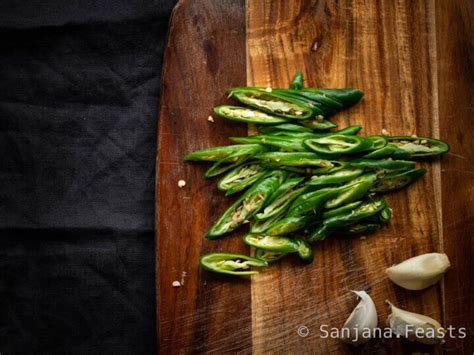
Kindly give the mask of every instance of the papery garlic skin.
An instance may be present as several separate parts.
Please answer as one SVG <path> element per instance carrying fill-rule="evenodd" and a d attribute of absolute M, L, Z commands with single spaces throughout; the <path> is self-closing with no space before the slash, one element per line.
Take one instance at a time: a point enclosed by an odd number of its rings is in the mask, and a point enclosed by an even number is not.
<path fill-rule="evenodd" d="M 406 260 L 385 270 L 390 280 L 396 284 L 408 290 L 421 290 L 430 286 L 438 282 L 450 266 L 449 260 L 446 254 L 436 253 L 427 253 Z"/>
<path fill-rule="evenodd" d="M 430 345 L 439 344 L 444 338 L 446 331 L 439 322 L 427 316 L 403 310 L 394 306 L 393 304 L 387 301 L 391 308 L 391 313 L 387 319 L 387 324 L 394 333 L 404 337 L 411 341 L 416 341 L 421 343 Z"/>
<path fill-rule="evenodd" d="M 373 334 L 373 330 L 377 327 L 378 320 L 375 305 L 371 297 L 364 291 L 352 291 L 361 299 L 348 318 L 342 328 L 341 333 L 341 340 L 352 345 L 360 345 L 365 343 L 371 339 L 367 335 L 368 329 L 370 329 L 370 334 Z"/>

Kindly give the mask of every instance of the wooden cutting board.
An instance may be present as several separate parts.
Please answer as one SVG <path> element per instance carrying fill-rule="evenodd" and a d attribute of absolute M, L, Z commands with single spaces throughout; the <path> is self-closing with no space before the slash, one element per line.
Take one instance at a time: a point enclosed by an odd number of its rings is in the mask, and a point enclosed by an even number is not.
<path fill-rule="evenodd" d="M 285 353 L 306 354 L 350 353 L 352 349 L 334 339 L 325 339 L 320 326 L 340 327 L 358 302 L 350 290 L 366 290 L 376 302 L 380 326 L 384 326 L 388 311 L 385 299 L 402 308 L 431 316 L 448 326 L 469 328 L 466 339 L 448 339 L 444 345 L 432 347 L 409 343 L 400 339 L 374 340 L 355 351 L 361 353 L 431 352 L 470 353 L 474 350 L 474 284 L 472 274 L 474 266 L 472 233 L 474 229 L 474 147 L 472 135 L 474 5 L 472 1 L 396 0 L 391 1 L 235 0 L 181 0 L 173 12 L 165 55 L 158 136 L 156 201 L 158 338 L 160 352 L 164 354 L 212 353 L 271 354 Z M 203 234 L 230 203 L 216 187 L 216 181 L 202 178 L 207 165 L 182 161 L 187 152 L 212 146 L 230 144 L 228 137 L 247 134 L 248 126 L 217 118 L 211 123 L 208 118 L 216 104 L 227 102 L 224 92 L 227 87 L 243 85 L 286 87 L 296 70 L 302 70 L 309 87 L 356 87 L 366 92 L 362 103 L 333 117 L 340 127 L 360 123 L 365 135 L 380 134 L 383 128 L 393 135 L 424 135 L 443 138 L 451 144 L 451 152 L 438 161 L 420 163 L 429 170 L 425 177 L 409 188 L 386 196 L 395 214 L 389 226 L 365 238 L 332 238 L 315 246 L 315 262 L 305 266 L 295 258 L 287 258 L 249 279 L 228 277 L 201 271 L 198 266 L 198 256 L 213 251 L 251 252 L 241 241 L 242 229 L 217 241 L 204 241 Z M 435 251 L 447 252 L 453 266 L 442 283 L 422 291 L 406 291 L 394 285 L 384 275 L 385 268 L 415 255 Z M 177 182 L 183 178 L 187 185 L 180 189 Z M 173 288 L 172 281 L 179 281 L 183 286 Z"/>

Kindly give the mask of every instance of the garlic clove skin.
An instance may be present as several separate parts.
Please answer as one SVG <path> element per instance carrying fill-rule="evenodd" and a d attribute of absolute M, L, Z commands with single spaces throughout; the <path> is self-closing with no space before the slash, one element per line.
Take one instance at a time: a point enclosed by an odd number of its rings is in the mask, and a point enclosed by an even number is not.
<path fill-rule="evenodd" d="M 416 341 L 421 343 L 430 345 L 439 344 L 444 338 L 446 331 L 439 322 L 427 316 L 403 310 L 394 306 L 393 304 L 387 301 L 391 308 L 391 312 L 387 319 L 387 324 L 394 333 L 404 337 L 411 341 Z"/>
<path fill-rule="evenodd" d="M 438 282 L 450 266 L 449 260 L 446 254 L 436 253 L 427 253 L 406 260 L 401 263 L 386 269 L 386 273 L 391 281 L 392 281 L 399 286 L 409 290 L 422 290 Z"/>
<path fill-rule="evenodd" d="M 375 305 L 371 297 L 364 291 L 353 291 L 360 299 L 360 301 L 354 309 L 342 327 L 340 339 L 349 344 L 357 346 L 365 343 L 370 340 L 371 335 L 373 335 L 373 331 L 377 326 L 378 320 Z"/>

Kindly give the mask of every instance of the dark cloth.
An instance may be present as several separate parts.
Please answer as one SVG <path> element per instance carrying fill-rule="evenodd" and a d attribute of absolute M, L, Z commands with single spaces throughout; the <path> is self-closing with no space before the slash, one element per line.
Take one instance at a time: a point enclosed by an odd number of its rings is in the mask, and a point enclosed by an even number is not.
<path fill-rule="evenodd" d="M 105 1 L 34 1 L 0 1 L 0 351 L 1 355 L 18 354 L 150 354 L 156 351 L 156 316 L 154 258 L 154 199 L 156 128 L 162 58 L 169 17 L 174 1 L 111 0 Z"/>

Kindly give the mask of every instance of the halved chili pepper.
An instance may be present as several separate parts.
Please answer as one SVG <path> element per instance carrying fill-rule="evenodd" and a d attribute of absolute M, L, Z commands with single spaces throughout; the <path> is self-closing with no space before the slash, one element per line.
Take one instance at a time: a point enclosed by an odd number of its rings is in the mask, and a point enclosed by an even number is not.
<path fill-rule="evenodd" d="M 274 252 L 286 253 L 290 253 L 297 252 L 299 247 L 298 243 L 294 239 L 282 236 L 273 236 L 265 234 L 253 234 L 247 233 L 243 238 L 244 243 L 248 245 L 256 248 Z"/>
<path fill-rule="evenodd" d="M 311 242 L 320 241 L 325 239 L 331 235 L 334 231 L 334 228 L 328 227 L 329 226 L 323 224 L 319 224 L 310 234 L 307 241 Z"/>
<path fill-rule="evenodd" d="M 420 157 L 424 157 L 440 155 L 448 152 L 450 147 L 446 142 L 437 139 L 425 137 L 397 136 L 391 136 L 387 138 L 388 142 L 395 145 L 400 149 L 409 153 L 411 157 L 415 158 Z"/>
<path fill-rule="evenodd" d="M 378 221 L 385 224 L 389 222 L 392 216 L 392 209 L 387 205 L 378 213 L 377 218 L 378 216 Z"/>
<path fill-rule="evenodd" d="M 293 132 L 312 133 L 312 129 L 307 127 L 296 124 L 290 123 L 283 123 L 285 124 L 281 124 L 269 126 L 259 126 L 257 127 L 260 133 L 269 134 L 276 132 Z"/>
<path fill-rule="evenodd" d="M 378 159 L 388 157 L 392 155 L 397 149 L 396 145 L 391 144 L 387 144 L 387 145 L 381 148 L 371 151 L 363 156 L 362 158 L 374 159 Z"/>
<path fill-rule="evenodd" d="M 394 171 L 401 170 L 406 170 L 415 168 L 416 164 L 411 161 L 397 160 L 383 159 L 379 160 L 369 159 L 354 159 L 352 160 L 346 161 L 347 165 L 354 167 L 361 168 L 366 168 L 376 170 Z"/>
<path fill-rule="evenodd" d="M 262 145 L 258 144 L 240 144 L 238 145 L 234 145 L 213 147 L 194 151 L 186 155 L 184 159 L 188 161 L 210 161 L 208 162 L 218 161 L 226 157 L 235 152 L 247 149 L 251 150 L 257 148 Z"/>
<path fill-rule="evenodd" d="M 262 249 L 255 249 L 255 257 L 263 260 L 269 263 L 271 263 L 281 259 L 282 258 L 288 254 L 286 253 L 272 252 Z"/>
<path fill-rule="evenodd" d="M 350 181 L 362 174 L 364 170 L 359 168 L 347 168 L 345 169 L 339 170 L 331 174 L 319 175 L 312 176 L 308 183 L 309 186 L 321 186 L 328 185 L 346 183 L 344 182 Z"/>
<path fill-rule="evenodd" d="M 213 253 L 201 256 L 200 261 L 201 267 L 212 272 L 233 275 L 240 275 L 244 276 L 258 274 L 258 271 L 249 269 L 252 267 L 265 267 L 269 265 L 265 260 L 258 258 L 251 257 L 246 255 L 229 253 Z"/>
<path fill-rule="evenodd" d="M 386 192 L 396 190 L 407 186 L 417 180 L 421 177 L 426 173 L 426 169 L 420 168 L 410 170 L 406 171 L 396 171 L 385 175 L 378 179 L 374 184 L 370 191 L 375 192 Z"/>
<path fill-rule="evenodd" d="M 302 239 L 297 239 L 298 247 L 297 255 L 306 263 L 310 263 L 313 261 L 314 257 L 313 251 L 310 243 Z"/>
<path fill-rule="evenodd" d="M 328 155 L 336 155 L 351 154 L 361 152 L 366 150 L 372 146 L 372 141 L 367 139 L 356 136 L 342 135 L 338 134 L 319 138 L 312 138 L 304 140 L 303 144 L 311 150 L 321 154 Z"/>
<path fill-rule="evenodd" d="M 277 221 L 268 228 L 265 233 L 268 235 L 272 235 L 276 236 L 281 235 L 285 235 L 296 231 L 304 228 L 310 221 L 310 217 L 306 216 L 298 216 L 294 217 L 293 216 L 289 217 L 286 217 L 278 221 Z"/>
<path fill-rule="evenodd" d="M 229 172 L 219 181 L 217 185 L 218 189 L 222 191 L 226 191 L 226 196 L 241 191 L 255 182 L 268 172 L 258 164 L 254 162 L 249 162 L 251 163 L 246 163 L 235 168 Z"/>
<path fill-rule="evenodd" d="M 254 234 L 258 234 L 266 232 L 270 226 L 271 226 L 279 220 L 281 220 L 284 216 L 284 212 L 277 214 L 267 219 L 261 220 L 259 220 L 255 219 L 250 225 L 249 232 Z"/>
<path fill-rule="evenodd" d="M 300 101 L 287 96 L 267 91 L 265 89 L 255 88 L 234 88 L 228 90 L 230 96 L 241 102 L 243 104 L 274 115 L 290 119 L 308 119 L 313 116 L 313 112 L 311 108 Z"/>
<path fill-rule="evenodd" d="M 291 82 L 289 87 L 290 89 L 299 90 L 303 88 L 304 86 L 304 79 L 302 73 L 299 71 L 297 71 L 294 76 Z"/>
<path fill-rule="evenodd" d="M 276 171 L 256 183 L 232 204 L 212 226 L 206 235 L 206 239 L 214 239 L 234 230 L 240 226 L 252 216 L 260 210 L 264 204 L 266 199 L 274 192 L 283 181 L 286 176 L 284 172 L 280 171 Z"/>
<path fill-rule="evenodd" d="M 283 123 L 288 122 L 288 119 L 272 115 L 252 108 L 246 107 L 227 105 L 222 105 L 214 107 L 214 112 L 218 115 L 227 119 L 247 123 L 254 123 L 263 125 Z"/>
<path fill-rule="evenodd" d="M 271 163 L 275 166 L 292 166 L 299 167 L 303 166 L 308 167 L 312 167 L 331 168 L 335 166 L 329 161 L 322 158 L 317 154 L 309 152 L 266 152 L 268 153 L 257 154 L 255 158 L 262 161 L 262 163 Z"/>
<path fill-rule="evenodd" d="M 296 198 L 290 206 L 287 213 L 286 212 L 286 217 L 294 217 L 303 216 L 308 214 L 317 215 L 324 205 L 324 203 L 343 191 L 342 186 L 337 188 L 326 188 L 306 193 Z"/>
<path fill-rule="evenodd" d="M 294 175 L 290 173 L 287 177 L 286 179 L 270 197 L 269 197 L 264 206 L 265 208 L 271 204 L 283 195 L 288 193 L 292 191 L 305 180 L 305 177 L 298 176 L 294 176 Z"/>
<path fill-rule="evenodd" d="M 323 218 L 325 219 L 333 217 L 353 210 L 362 204 L 363 201 L 355 201 L 341 206 L 340 207 L 328 210 L 323 213 Z"/>

